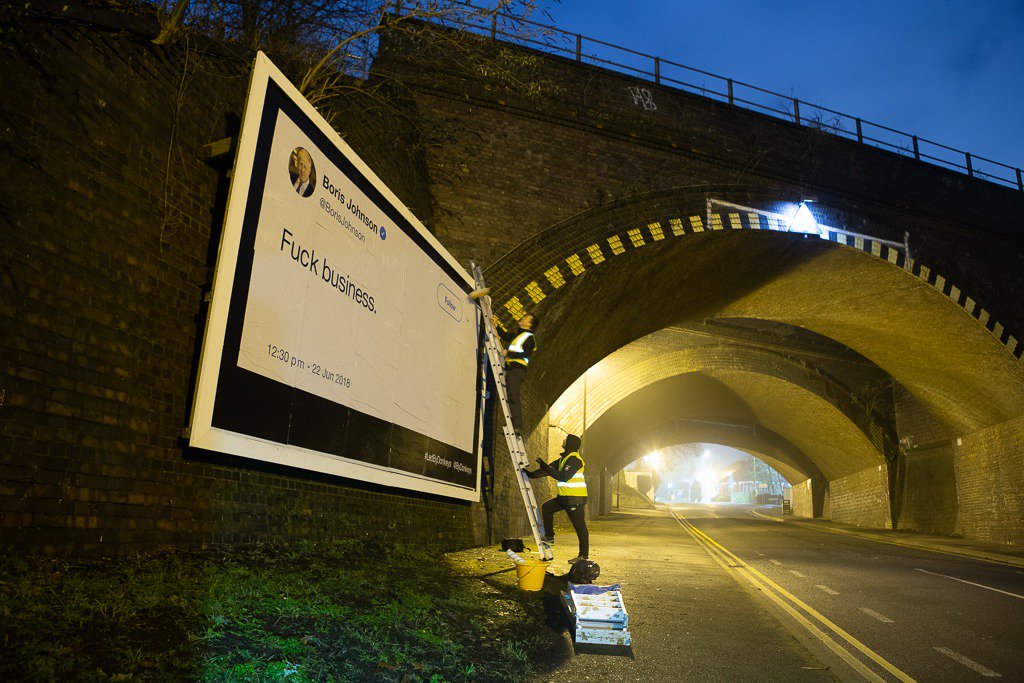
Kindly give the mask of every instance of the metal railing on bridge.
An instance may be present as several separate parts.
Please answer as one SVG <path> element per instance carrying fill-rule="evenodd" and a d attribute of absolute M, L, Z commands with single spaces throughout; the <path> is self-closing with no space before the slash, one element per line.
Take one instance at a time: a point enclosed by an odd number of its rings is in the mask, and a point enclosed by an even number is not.
<path fill-rule="evenodd" d="M 458 2 L 465 12 L 449 12 L 431 17 L 430 21 L 484 35 L 500 40 L 636 77 L 657 85 L 692 93 L 788 121 L 965 174 L 971 177 L 1024 191 L 1024 175 L 1022 169 L 803 100 L 666 59 L 560 29 L 501 11 L 494 12 L 467 2 Z M 415 10 L 417 4 L 398 1 L 393 10 L 396 15 Z"/>

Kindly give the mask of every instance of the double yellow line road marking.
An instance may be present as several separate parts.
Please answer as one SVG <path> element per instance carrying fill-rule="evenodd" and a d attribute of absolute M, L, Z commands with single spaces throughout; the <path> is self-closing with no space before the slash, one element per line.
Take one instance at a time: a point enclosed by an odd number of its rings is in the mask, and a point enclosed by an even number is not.
<path fill-rule="evenodd" d="M 672 516 L 711 556 L 726 572 L 733 572 L 752 586 L 760 591 L 845 662 L 866 680 L 873 681 L 895 680 L 911 683 L 914 679 L 816 610 L 751 566 L 695 526 L 688 520 L 670 509 Z M 879 671 L 889 676 L 880 675 Z"/>

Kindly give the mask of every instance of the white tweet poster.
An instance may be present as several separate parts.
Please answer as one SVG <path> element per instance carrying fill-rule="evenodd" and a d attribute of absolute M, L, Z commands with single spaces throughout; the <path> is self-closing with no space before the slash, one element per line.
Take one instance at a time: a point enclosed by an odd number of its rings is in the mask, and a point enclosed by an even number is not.
<path fill-rule="evenodd" d="M 255 64 L 240 137 L 199 372 L 190 441 L 196 447 L 380 484 L 468 500 L 479 500 L 479 367 L 477 314 L 467 295 L 472 279 L 261 53 Z"/>

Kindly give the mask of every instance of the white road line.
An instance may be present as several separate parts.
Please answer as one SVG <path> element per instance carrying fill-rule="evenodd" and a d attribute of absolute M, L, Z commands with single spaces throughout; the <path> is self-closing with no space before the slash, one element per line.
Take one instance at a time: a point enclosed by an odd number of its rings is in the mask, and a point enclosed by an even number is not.
<path fill-rule="evenodd" d="M 770 560 L 768 561 L 777 566 L 781 566 L 782 564 L 783 563 L 779 561 L 774 559 L 768 559 Z"/>
<path fill-rule="evenodd" d="M 808 578 L 803 574 L 798 571 L 794 570 L 789 570 L 790 573 L 799 578 Z"/>
<path fill-rule="evenodd" d="M 884 615 L 869 608 L 861 607 L 859 610 L 869 616 L 883 623 L 891 624 L 896 622 Z"/>
<path fill-rule="evenodd" d="M 839 593 L 826 585 L 818 584 L 820 585 L 815 585 L 815 587 L 832 596 L 839 595 Z"/>
<path fill-rule="evenodd" d="M 916 571 L 931 575 L 945 578 L 999 593 L 1015 598 L 1024 600 L 1024 595 L 1017 594 L 981 584 L 951 576 L 926 570 L 919 568 L 915 568 Z"/>
<path fill-rule="evenodd" d="M 948 648 L 935 646 L 933 649 L 968 668 L 985 677 L 991 678 L 1002 677 L 1000 674 Z"/>

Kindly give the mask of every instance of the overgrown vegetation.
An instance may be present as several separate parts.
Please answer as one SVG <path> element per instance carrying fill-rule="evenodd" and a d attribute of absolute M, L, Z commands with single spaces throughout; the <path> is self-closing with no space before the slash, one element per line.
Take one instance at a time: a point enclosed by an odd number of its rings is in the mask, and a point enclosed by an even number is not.
<path fill-rule="evenodd" d="M 559 634 L 547 626 L 539 595 L 520 592 L 497 555 L 488 565 L 481 557 L 446 558 L 407 549 L 352 544 L 325 551 L 301 551 L 266 548 L 213 554 L 165 554 L 76 565 L 59 561 L 39 565 L 8 558 L 0 566 L 0 616 L 4 657 L 0 659 L 2 680 L 403 681 L 524 680 L 546 665 L 536 655 L 550 656 Z"/>
<path fill-rule="evenodd" d="M 323 0 L 316 2 L 298 2 L 294 0 L 137 0 L 157 6 L 163 29 L 153 42 L 169 43 L 192 31 L 248 51 L 263 50 L 280 63 L 306 65 L 297 87 L 315 107 L 329 102 L 332 98 L 356 93 L 380 104 L 388 102 L 378 85 L 391 79 L 378 71 L 376 84 L 368 87 L 367 78 L 381 39 L 386 35 L 408 39 L 422 34 L 425 26 L 462 28 L 457 32 L 433 31 L 430 38 L 438 49 L 454 54 L 510 81 L 522 81 L 523 65 L 508 54 L 494 60 L 479 50 L 479 35 L 493 32 L 505 39 L 532 39 L 547 31 L 539 25 L 526 20 L 535 14 L 546 14 L 540 6 L 545 0 L 481 0 L 477 5 L 463 0 Z"/>

